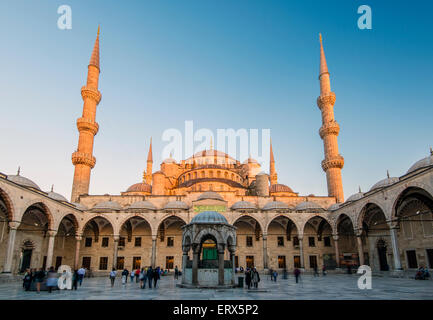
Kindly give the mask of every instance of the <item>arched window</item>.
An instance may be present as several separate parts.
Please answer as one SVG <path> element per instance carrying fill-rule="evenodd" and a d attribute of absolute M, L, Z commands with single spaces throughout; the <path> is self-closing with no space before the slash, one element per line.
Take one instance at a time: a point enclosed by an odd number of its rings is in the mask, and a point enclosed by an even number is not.
<path fill-rule="evenodd" d="M 213 178 L 213 171 L 209 171 L 209 177 L 212 178 Z"/>

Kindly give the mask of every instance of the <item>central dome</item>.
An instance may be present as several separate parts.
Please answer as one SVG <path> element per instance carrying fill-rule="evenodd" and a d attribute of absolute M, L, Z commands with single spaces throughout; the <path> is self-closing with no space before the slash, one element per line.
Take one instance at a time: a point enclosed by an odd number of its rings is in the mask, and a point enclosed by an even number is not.
<path fill-rule="evenodd" d="M 205 211 L 198 214 L 191 220 L 190 224 L 228 224 L 228 222 L 226 218 L 221 214 L 215 211 Z"/>
<path fill-rule="evenodd" d="M 211 191 L 207 191 L 207 192 L 202 193 L 198 198 L 197 200 L 201 200 L 210 199 L 224 201 L 223 197 L 219 194 L 215 192 Z"/>

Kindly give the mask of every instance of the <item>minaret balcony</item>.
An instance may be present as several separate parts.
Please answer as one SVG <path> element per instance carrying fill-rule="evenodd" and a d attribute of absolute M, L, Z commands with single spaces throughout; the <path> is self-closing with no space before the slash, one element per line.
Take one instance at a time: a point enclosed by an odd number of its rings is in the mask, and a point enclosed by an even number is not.
<path fill-rule="evenodd" d="M 321 109 L 325 106 L 332 106 L 334 105 L 336 100 L 336 96 L 334 92 L 330 92 L 330 93 L 324 96 L 319 96 L 317 99 L 317 104 L 319 108 L 320 109 Z"/>
<path fill-rule="evenodd" d="M 73 165 L 82 164 L 90 167 L 93 169 L 96 163 L 96 158 L 90 154 L 76 151 L 72 155 L 72 161 Z"/>
<path fill-rule="evenodd" d="M 98 105 L 102 97 L 101 93 L 97 90 L 97 89 L 86 86 L 83 86 L 81 89 L 81 94 L 84 101 L 86 98 L 90 98 L 97 102 L 96 103 Z"/>
<path fill-rule="evenodd" d="M 82 117 L 77 119 L 77 127 L 80 132 L 83 131 L 88 131 L 92 133 L 94 135 L 96 135 L 99 129 L 99 127 L 98 123 L 94 122 L 91 120 Z"/>
<path fill-rule="evenodd" d="M 322 165 L 322 169 L 326 172 L 329 168 L 337 168 L 342 169 L 344 165 L 344 158 L 339 154 L 336 156 L 330 157 L 323 160 L 321 164 Z"/>
<path fill-rule="evenodd" d="M 332 122 L 325 123 L 319 130 L 319 134 L 322 139 L 324 139 L 325 136 L 330 135 L 336 135 L 338 136 L 340 130 L 340 126 L 339 125 L 336 121 L 332 121 Z"/>

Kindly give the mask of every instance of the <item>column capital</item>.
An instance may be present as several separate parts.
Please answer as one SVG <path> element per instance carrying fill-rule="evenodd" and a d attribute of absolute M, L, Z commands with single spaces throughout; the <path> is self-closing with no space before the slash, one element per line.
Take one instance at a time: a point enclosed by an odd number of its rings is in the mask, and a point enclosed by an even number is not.
<path fill-rule="evenodd" d="M 333 234 L 332 236 L 334 241 L 338 241 L 339 239 L 339 235 L 337 234 Z"/>
<path fill-rule="evenodd" d="M 12 221 L 8 223 L 10 229 L 15 230 L 17 230 L 20 224 L 21 223 L 16 221 Z"/>
<path fill-rule="evenodd" d="M 82 235 L 80 234 L 79 236 L 78 234 L 76 235 L 75 236 L 76 241 L 81 241 L 82 239 Z"/>
<path fill-rule="evenodd" d="M 120 240 L 120 235 L 113 235 L 113 239 L 116 243 L 117 242 Z"/>
<path fill-rule="evenodd" d="M 302 241 L 304 236 L 303 234 L 298 234 L 297 236 L 300 241 Z"/>
<path fill-rule="evenodd" d="M 48 232 L 47 230 L 47 235 L 50 237 L 55 237 L 57 235 L 57 231 L 55 230 L 49 230 Z"/>

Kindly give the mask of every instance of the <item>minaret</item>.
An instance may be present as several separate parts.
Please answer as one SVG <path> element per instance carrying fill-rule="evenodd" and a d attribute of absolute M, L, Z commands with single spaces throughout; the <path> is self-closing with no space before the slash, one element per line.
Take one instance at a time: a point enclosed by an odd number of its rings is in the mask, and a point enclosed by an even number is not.
<path fill-rule="evenodd" d="M 101 99 L 101 94 L 98 90 L 98 84 L 100 71 L 99 56 L 99 35 L 100 29 L 98 26 L 98 31 L 94 46 L 88 67 L 87 84 L 81 88 L 81 94 L 84 102 L 83 107 L 82 117 L 77 119 L 77 126 L 79 133 L 78 149 L 72 155 L 72 162 L 75 168 L 71 199 L 72 202 L 77 202 L 81 194 L 88 194 L 89 189 L 91 169 L 95 166 L 96 159 L 93 155 L 93 150 L 94 136 L 97 134 L 99 127 L 95 121 L 96 113 L 96 108 Z"/>
<path fill-rule="evenodd" d="M 275 167 L 275 163 L 273 151 L 272 145 L 272 141 L 270 141 L 270 178 L 270 184 L 272 185 L 277 184 L 277 175 Z"/>
<path fill-rule="evenodd" d="M 152 139 L 151 137 L 147 161 L 147 165 L 145 177 L 144 182 L 150 185 L 152 182 L 152 168 L 153 164 L 152 145 Z"/>
<path fill-rule="evenodd" d="M 339 203 L 344 202 L 344 197 L 341 173 L 341 170 L 344 165 L 344 158 L 339 154 L 337 137 L 339 133 L 340 128 L 337 122 L 335 121 L 333 108 L 335 103 L 336 98 L 335 93 L 331 91 L 330 79 L 323 47 L 321 33 L 320 35 L 320 72 L 319 76 L 320 86 L 320 95 L 317 100 L 318 106 L 322 113 L 322 126 L 319 131 L 320 136 L 323 141 L 325 158 L 322 162 L 322 169 L 326 172 L 328 191 L 328 195 L 336 198 Z"/>

